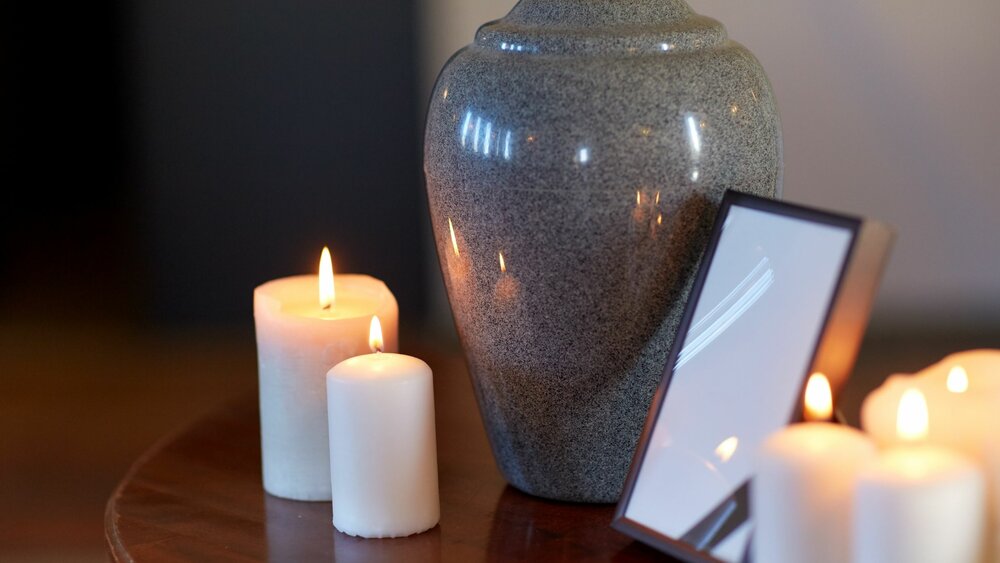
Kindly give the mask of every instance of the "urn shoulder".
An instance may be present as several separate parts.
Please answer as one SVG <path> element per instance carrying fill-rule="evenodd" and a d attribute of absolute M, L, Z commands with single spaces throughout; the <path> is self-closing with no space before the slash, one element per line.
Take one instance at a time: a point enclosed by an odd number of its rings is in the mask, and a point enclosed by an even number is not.
<path fill-rule="evenodd" d="M 502 165 L 552 178 L 543 172 L 562 168 L 570 177 L 584 167 L 634 167 L 633 159 L 641 158 L 646 169 L 658 171 L 648 182 L 683 181 L 698 186 L 725 186 L 739 189 L 740 178 L 771 174 L 780 191 L 781 148 L 779 123 L 771 87 L 760 64 L 748 50 L 728 38 L 722 23 L 694 13 L 684 2 L 545 0 L 523 0 L 504 18 L 481 26 L 473 43 L 455 54 L 440 74 L 429 106 L 425 150 L 426 173 L 436 174 L 486 166 L 503 175 Z M 649 154 L 655 155 L 650 168 Z"/>

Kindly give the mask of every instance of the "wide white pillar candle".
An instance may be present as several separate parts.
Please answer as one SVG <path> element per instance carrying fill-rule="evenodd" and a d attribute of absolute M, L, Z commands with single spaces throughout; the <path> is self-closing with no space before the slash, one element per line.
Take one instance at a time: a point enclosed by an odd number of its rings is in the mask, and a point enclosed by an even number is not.
<path fill-rule="evenodd" d="M 333 283 L 331 270 L 329 276 L 303 275 L 274 280 L 257 287 L 254 292 L 254 310 L 259 366 L 262 463 L 264 488 L 269 494 L 290 499 L 316 501 L 331 499 L 329 471 L 329 447 L 325 376 L 330 367 L 349 357 L 367 352 L 368 328 L 370 317 L 377 313 L 385 322 L 386 350 L 395 350 L 397 346 L 398 309 L 394 296 L 381 280 L 363 275 L 339 275 Z M 329 279 L 336 289 L 332 298 L 327 293 L 326 304 L 320 302 L 319 277 Z"/>
<path fill-rule="evenodd" d="M 860 474 L 855 491 L 856 515 L 854 523 L 854 562 L 859 563 L 905 562 L 910 563 L 979 563 L 983 556 L 986 509 L 984 477 L 979 466 L 966 456 L 937 446 L 915 443 L 894 447 L 884 452 L 878 461 Z M 928 421 L 926 403 L 920 390 L 910 389 L 899 400 L 898 426 L 901 439 L 917 442 L 926 436 Z"/>
<path fill-rule="evenodd" d="M 862 433 L 850 427 L 824 422 L 808 422 L 790 426 L 775 433 L 766 440 L 758 454 L 757 471 L 751 485 L 751 512 L 755 528 L 752 546 L 755 561 L 770 563 L 842 563 L 850 558 L 851 492 L 858 472 L 877 457 L 877 449 L 872 441 Z M 832 412 L 832 399 L 828 380 L 821 374 L 814 374 L 807 385 L 806 398 L 807 419 L 828 419 Z"/>
<path fill-rule="evenodd" d="M 332 484 L 333 502 L 333 525 L 342 533 L 368 538 L 403 537 L 433 528 L 438 522 L 440 513 L 436 450 L 432 372 L 423 360 L 400 354 L 377 352 L 351 358 L 336 365 L 327 375 L 331 472 L 328 476 Z M 382 349 L 375 336 L 372 350 Z M 378 318 L 372 320 L 374 334 Z"/>

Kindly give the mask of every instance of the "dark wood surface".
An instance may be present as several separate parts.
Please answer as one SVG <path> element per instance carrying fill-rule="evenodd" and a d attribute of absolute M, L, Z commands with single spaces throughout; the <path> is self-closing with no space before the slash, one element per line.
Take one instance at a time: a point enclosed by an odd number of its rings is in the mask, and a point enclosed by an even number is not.
<path fill-rule="evenodd" d="M 614 505 L 586 505 L 545 501 L 522 493 L 506 485 L 495 466 L 473 398 L 468 376 L 459 355 L 426 358 L 434 369 L 442 513 L 439 526 L 426 533 L 401 539 L 363 540 L 341 534 L 332 527 L 330 502 L 294 502 L 264 494 L 261 483 L 257 396 L 252 393 L 158 442 L 138 460 L 108 502 L 105 526 L 106 539 L 112 559 L 119 561 L 332 561 L 518 561 L 522 560 L 617 561 L 670 560 L 610 528 Z"/>
<path fill-rule="evenodd" d="M 360 540 L 337 533 L 331 525 L 331 504 L 288 501 L 265 495 L 261 486 L 258 418 L 251 351 L 218 353 L 215 361 L 185 359 L 184 369 L 205 380 L 180 387 L 184 392 L 197 394 L 191 401 L 206 401 L 204 394 L 225 396 L 220 384 L 244 397 L 160 441 L 137 460 L 109 500 L 105 517 L 105 536 L 112 558 L 119 561 L 330 561 L 517 561 L 534 559 L 548 561 L 641 561 L 670 559 L 610 529 L 613 505 L 578 505 L 545 501 L 523 494 L 506 485 L 495 466 L 475 404 L 468 375 L 458 350 L 445 353 L 426 345 L 415 352 L 434 368 L 442 512 L 441 524 L 429 532 L 409 538 L 388 540 Z M 857 424 L 861 399 L 889 373 L 916 371 L 957 350 L 996 346 L 1000 339 L 1000 329 L 970 332 L 889 333 L 865 340 L 854 375 L 838 399 L 849 422 Z M 163 365 L 167 373 L 180 368 L 169 360 L 179 352 L 201 358 L 187 348 L 166 347 L 169 353 L 150 362 L 146 351 L 141 356 L 147 366 Z M 151 414 L 138 412 L 139 401 L 130 413 L 133 426 Z"/>

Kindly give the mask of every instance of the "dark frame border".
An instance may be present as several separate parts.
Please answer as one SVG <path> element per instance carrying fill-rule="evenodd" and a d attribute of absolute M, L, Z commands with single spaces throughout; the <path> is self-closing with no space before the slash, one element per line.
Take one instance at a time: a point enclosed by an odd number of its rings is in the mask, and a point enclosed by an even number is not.
<path fill-rule="evenodd" d="M 799 394 L 800 400 L 794 405 L 789 417 L 789 425 L 802 419 L 802 396 L 807 378 L 816 361 L 818 351 L 844 283 L 844 279 L 857 247 L 863 219 L 728 190 L 724 194 L 717 213 L 708 244 L 704 253 L 660 382 L 648 413 L 637 448 L 632 460 L 628 476 L 611 524 L 614 529 L 685 561 L 715 563 L 719 560 L 687 543 L 659 532 L 625 516 L 650 440 L 653 429 L 662 409 L 674 372 L 673 368 L 686 338 L 722 233 L 722 228 L 732 207 L 743 207 L 810 222 L 845 229 L 851 233 L 850 242 L 840 267 L 836 283 L 828 301 L 821 328 L 813 345 L 809 363 L 801 378 Z"/>

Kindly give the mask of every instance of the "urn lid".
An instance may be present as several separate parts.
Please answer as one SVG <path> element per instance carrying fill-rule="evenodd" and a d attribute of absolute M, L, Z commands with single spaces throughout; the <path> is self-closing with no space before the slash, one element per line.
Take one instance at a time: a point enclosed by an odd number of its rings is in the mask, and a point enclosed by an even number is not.
<path fill-rule="evenodd" d="M 713 47 L 728 41 L 725 29 L 718 21 L 695 13 L 683 0 L 521 0 L 505 18 L 485 24 L 477 31 L 475 44 L 480 47 L 520 53 L 555 54 L 608 53 L 638 54 L 654 52 L 681 52 Z"/>

